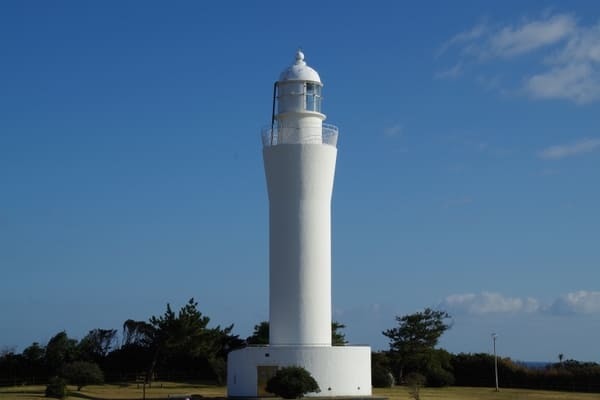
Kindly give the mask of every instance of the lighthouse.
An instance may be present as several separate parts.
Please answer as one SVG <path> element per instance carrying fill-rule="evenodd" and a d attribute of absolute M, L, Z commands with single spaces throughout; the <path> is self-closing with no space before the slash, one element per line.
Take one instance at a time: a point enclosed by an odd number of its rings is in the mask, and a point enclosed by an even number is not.
<path fill-rule="evenodd" d="M 286 366 L 300 366 L 308 370 L 319 384 L 321 392 L 308 394 L 315 397 L 350 396 L 371 396 L 370 348 L 366 346 L 331 346 L 331 208 L 337 151 L 338 128 L 324 123 L 326 117 L 322 109 L 322 84 L 319 74 L 307 65 L 302 52 L 297 50 L 293 64 L 283 71 L 274 85 L 271 125 L 262 131 L 263 155 L 269 204 L 269 311 L 270 337 L 268 346 L 248 347 L 231 352 L 228 359 L 228 397 L 261 397 L 270 395 L 264 389 L 269 378 L 275 374 L 278 368 Z"/>
<path fill-rule="evenodd" d="M 336 146 L 338 131 L 336 127 L 324 125 L 325 115 L 321 112 L 322 84 L 316 71 L 305 64 L 303 52 L 298 51 L 293 65 L 283 71 L 277 83 L 277 112 L 274 116 L 273 127 L 263 131 L 263 156 L 268 188 L 269 208 L 270 344 L 274 346 L 286 345 L 311 346 L 331 346 L 331 202 L 337 152 Z"/>

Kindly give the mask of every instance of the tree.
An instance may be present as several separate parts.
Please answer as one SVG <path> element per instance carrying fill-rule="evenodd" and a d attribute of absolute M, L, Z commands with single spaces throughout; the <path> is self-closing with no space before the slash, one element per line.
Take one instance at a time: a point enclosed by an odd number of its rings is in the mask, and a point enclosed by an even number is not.
<path fill-rule="evenodd" d="M 16 350 L 16 346 L 3 346 L 0 350 L 0 358 L 4 357 L 11 354 L 15 354 Z"/>
<path fill-rule="evenodd" d="M 152 346 L 154 342 L 156 333 L 154 327 L 150 324 L 144 321 L 136 321 L 128 318 L 123 325 L 123 338 L 122 347 L 133 346 L 147 348 Z"/>
<path fill-rule="evenodd" d="M 232 333 L 234 325 L 232 323 L 230 326 L 223 328 L 217 327 L 209 330 L 211 338 L 212 347 L 208 354 L 204 354 L 210 365 L 217 381 L 217 384 L 222 385 L 226 384 L 227 360 L 227 356 L 230 351 L 244 347 L 245 343 L 238 335 L 233 335 Z"/>
<path fill-rule="evenodd" d="M 394 376 L 391 372 L 389 356 L 388 352 L 381 351 L 379 352 L 372 352 L 371 357 L 371 369 L 372 385 L 379 388 L 386 387 L 390 387 L 394 386 L 395 382 Z"/>
<path fill-rule="evenodd" d="M 161 316 L 152 316 L 149 321 L 149 324 L 139 323 L 134 323 L 132 332 L 148 342 L 153 351 L 152 361 L 148 369 L 146 377 L 147 381 L 151 381 L 160 358 L 166 358 L 176 353 L 185 351 L 190 355 L 195 356 L 199 354 L 202 346 L 206 347 L 206 327 L 209 321 L 208 317 L 204 316 L 196 309 L 197 304 L 192 297 L 185 306 L 181 308 L 178 315 L 173 312 L 168 302 L 166 312 Z"/>
<path fill-rule="evenodd" d="M 444 349 L 433 349 L 424 356 L 424 368 L 421 369 L 425 375 L 428 386 L 441 387 L 454 384 L 455 380 L 454 376 L 452 372 L 453 368 L 451 362 L 452 355 Z"/>
<path fill-rule="evenodd" d="M 45 348 L 38 343 L 39 342 L 34 342 L 28 347 L 24 349 L 22 354 L 25 361 L 28 372 L 35 384 L 35 378 L 38 377 L 39 378 L 44 376 L 46 371 L 45 362 Z"/>
<path fill-rule="evenodd" d="M 412 399 L 416 400 L 420 400 L 420 390 L 424 385 L 427 379 L 422 375 L 413 371 L 412 373 L 408 374 L 406 378 L 406 382 L 409 388 L 409 395 Z"/>
<path fill-rule="evenodd" d="M 263 321 L 254 326 L 254 330 L 253 334 L 246 339 L 246 342 L 251 345 L 265 345 L 269 344 L 269 321 Z M 334 346 L 342 346 L 348 344 L 344 334 L 340 330 L 345 328 L 345 325 L 334 320 L 331 324 L 331 329 L 332 335 L 331 339 Z"/>
<path fill-rule="evenodd" d="M 337 346 L 343 346 L 347 344 L 348 343 L 345 337 L 345 334 L 341 332 L 341 329 L 343 329 L 347 327 L 343 324 L 336 321 L 333 321 L 331 325 L 332 335 L 332 345 Z"/>
<path fill-rule="evenodd" d="M 68 337 L 65 331 L 60 332 L 50 339 L 46 347 L 45 357 L 47 365 L 51 373 L 56 373 L 67 363 L 76 360 L 76 349 L 77 341 Z"/>
<path fill-rule="evenodd" d="M 301 397 L 308 393 L 321 391 L 316 381 L 306 369 L 296 366 L 280 368 L 273 377 L 267 382 L 266 391 L 272 393 L 285 399 L 293 399 Z"/>
<path fill-rule="evenodd" d="M 23 355 L 28 361 L 33 362 L 41 362 L 45 355 L 45 349 L 37 342 L 33 342 L 32 344 L 23 350 Z"/>
<path fill-rule="evenodd" d="M 117 331 L 114 329 L 94 329 L 89 331 L 87 335 L 79 341 L 78 348 L 80 358 L 88 361 L 99 362 L 106 357 L 106 356 L 116 343 L 116 337 Z"/>
<path fill-rule="evenodd" d="M 15 385 L 22 380 L 26 369 L 26 359 L 20 354 L 16 354 L 13 348 L 5 348 L 0 351 L 0 377 L 7 382 L 10 382 Z"/>
<path fill-rule="evenodd" d="M 426 308 L 423 312 L 419 312 L 395 318 L 399 326 L 381 333 L 390 339 L 390 355 L 395 365 L 395 370 L 401 380 L 404 372 L 419 372 L 423 373 L 427 376 L 426 370 L 432 370 L 431 365 L 442 368 L 440 360 L 435 360 L 439 354 L 434 349 L 443 333 L 451 327 L 445 320 L 450 318 L 449 314 L 443 311 Z"/>
<path fill-rule="evenodd" d="M 77 390 L 80 391 L 84 386 L 96 384 L 102 384 L 104 381 L 104 376 L 102 371 L 96 363 L 81 361 L 75 361 L 64 366 L 62 374 L 70 383 L 77 386 Z"/>
<path fill-rule="evenodd" d="M 137 335 L 139 331 L 143 332 L 142 337 L 150 341 L 153 352 L 152 362 L 148 371 L 148 380 L 152 377 L 159 361 L 166 361 L 170 359 L 183 359 L 188 360 L 192 359 L 208 365 L 215 379 L 220 383 L 224 383 L 226 370 L 226 358 L 229 351 L 242 345 L 243 341 L 231 333 L 233 329 L 233 324 L 224 328 L 217 326 L 213 328 L 208 327 L 210 318 L 203 315 L 197 308 L 197 304 L 193 298 L 175 314 L 168 303 L 164 314 L 158 317 L 154 316 L 149 319 L 149 326 L 138 324 L 132 332 Z"/>
<path fill-rule="evenodd" d="M 211 346 L 209 334 L 207 327 L 210 320 L 208 316 L 203 316 L 201 312 L 197 310 L 197 304 L 192 297 L 180 310 L 177 315 L 173 312 L 169 303 L 164 314 L 158 317 L 154 316 L 150 317 L 150 323 L 154 329 L 155 333 L 155 337 L 161 350 L 168 349 L 174 351 L 184 349 L 194 354 L 198 354 L 208 350 Z"/>
<path fill-rule="evenodd" d="M 246 339 L 246 342 L 251 345 L 269 345 L 269 321 L 263 321 L 254 326 L 254 330 L 253 334 Z"/>

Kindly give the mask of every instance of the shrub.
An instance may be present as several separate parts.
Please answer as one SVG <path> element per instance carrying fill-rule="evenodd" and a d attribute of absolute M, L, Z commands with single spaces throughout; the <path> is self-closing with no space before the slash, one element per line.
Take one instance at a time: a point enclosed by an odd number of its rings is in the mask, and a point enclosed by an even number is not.
<path fill-rule="evenodd" d="M 378 388 L 392 387 L 394 384 L 394 378 L 390 371 L 384 367 L 380 365 L 374 365 L 371 372 L 372 376 L 371 375 L 372 381 L 372 386 Z"/>
<path fill-rule="evenodd" d="M 215 376 L 215 379 L 218 385 L 224 385 L 226 382 L 226 378 L 227 366 L 225 360 L 222 358 L 213 357 L 209 362 L 212 370 Z"/>
<path fill-rule="evenodd" d="M 45 396 L 48 397 L 62 399 L 66 397 L 66 383 L 63 379 L 58 377 L 55 377 L 50 379 L 45 391 Z"/>
<path fill-rule="evenodd" d="M 426 381 L 425 377 L 418 373 L 414 372 L 407 375 L 405 381 L 409 388 L 409 394 L 412 399 L 416 400 L 420 400 L 420 390 L 424 385 Z"/>
<path fill-rule="evenodd" d="M 454 384 L 454 377 L 452 373 L 440 367 L 432 368 L 426 372 L 426 379 L 428 386 L 433 387 L 441 387 L 448 386 Z"/>
<path fill-rule="evenodd" d="M 320 388 L 315 380 L 308 371 L 301 367 L 293 366 L 280 369 L 267 383 L 266 390 L 269 392 L 286 399 L 293 399 L 301 397 L 307 393 L 314 392 L 320 392 Z"/>
<path fill-rule="evenodd" d="M 63 376 L 72 384 L 77 386 L 77 390 L 80 391 L 85 386 L 92 384 L 102 384 L 104 381 L 104 376 L 102 371 L 97 364 L 89 362 L 77 361 L 66 365 L 63 369 Z"/>

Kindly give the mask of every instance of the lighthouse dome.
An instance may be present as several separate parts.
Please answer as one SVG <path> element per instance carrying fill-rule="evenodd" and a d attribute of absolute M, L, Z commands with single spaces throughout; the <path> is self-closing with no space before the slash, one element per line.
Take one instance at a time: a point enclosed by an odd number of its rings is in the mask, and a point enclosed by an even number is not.
<path fill-rule="evenodd" d="M 296 54 L 296 58 L 294 64 L 287 68 L 281 73 L 279 78 L 279 82 L 288 81 L 311 81 L 321 83 L 319 75 L 314 69 L 308 66 L 304 60 L 304 55 L 302 51 L 298 50 Z"/>

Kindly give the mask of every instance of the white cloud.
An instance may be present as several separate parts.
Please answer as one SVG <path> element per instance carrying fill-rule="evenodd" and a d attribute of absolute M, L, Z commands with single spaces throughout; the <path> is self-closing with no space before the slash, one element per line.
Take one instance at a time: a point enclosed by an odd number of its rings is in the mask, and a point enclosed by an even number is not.
<path fill-rule="evenodd" d="M 574 61 L 588 61 L 598 63 L 600 63 L 600 24 L 587 28 L 581 27 L 572 35 L 567 43 L 558 54 L 548 59 L 549 62 L 554 63 L 566 63 Z"/>
<path fill-rule="evenodd" d="M 445 43 L 438 49 L 437 54 L 438 57 L 444 54 L 447 50 L 453 46 L 465 43 L 470 43 L 481 37 L 488 31 L 488 27 L 485 23 L 481 23 L 468 31 L 462 32 L 456 35 Z"/>
<path fill-rule="evenodd" d="M 506 297 L 498 293 L 483 292 L 478 294 L 468 293 L 470 294 L 457 294 L 448 296 L 441 304 L 441 308 L 446 309 L 451 313 L 462 313 L 478 315 L 493 313 L 503 313 L 532 312 L 537 311 L 539 307 L 537 300 L 530 298 L 522 298 Z"/>
<path fill-rule="evenodd" d="M 504 57 L 511 57 L 523 54 L 555 43 L 564 39 L 574 32 L 576 28 L 576 20 L 570 15 L 562 14 L 535 21 L 525 22 L 515 27 L 512 26 L 504 27 L 493 33 L 489 39 L 489 43 L 494 55 Z"/>
<path fill-rule="evenodd" d="M 458 58 L 452 62 L 454 66 L 435 74 L 435 78 L 456 78 L 458 74 L 467 75 L 464 71 L 469 67 L 484 68 L 483 64 L 496 60 L 507 63 L 515 62 L 519 56 L 531 55 L 525 60 L 527 68 L 510 68 L 514 71 L 529 70 L 525 73 L 521 72 L 520 80 L 515 85 L 522 86 L 520 91 L 535 99 L 562 99 L 584 104 L 600 100 L 600 25 L 586 26 L 579 24 L 576 17 L 570 14 L 547 15 L 531 20 L 524 20 L 519 23 L 491 27 L 487 25 L 478 25 L 471 30 L 458 34 L 444 44 L 437 55 L 450 53 L 450 49 L 454 48 L 458 50 Z M 506 91 L 498 86 L 497 90 Z"/>
<path fill-rule="evenodd" d="M 509 297 L 498 293 L 490 292 L 455 294 L 447 296 L 438 307 L 447 311 L 452 315 L 472 315 L 479 316 L 491 314 L 543 313 L 558 316 L 579 314 L 581 315 L 600 314 L 600 291 L 592 291 L 580 290 L 560 296 L 548 304 L 541 304 L 537 299 L 530 297 Z"/>
<path fill-rule="evenodd" d="M 549 313 L 561 315 L 568 314 L 593 314 L 600 313 L 600 291 L 590 291 L 580 290 L 580 291 L 569 293 L 555 300 L 548 309 Z"/>
<path fill-rule="evenodd" d="M 468 55 L 483 59 L 498 57 L 508 58 L 520 55 L 557 43 L 570 37 L 578 29 L 576 19 L 570 14 L 559 14 L 552 16 L 547 16 L 537 20 L 525 20 L 516 25 L 500 26 L 493 27 L 486 23 L 480 23 L 470 30 L 459 33 L 443 44 L 437 52 L 438 57 L 444 54 L 452 47 L 460 47 L 461 54 Z"/>
<path fill-rule="evenodd" d="M 403 129 L 401 124 L 395 124 L 395 125 L 388 127 L 384 129 L 384 135 L 388 137 L 395 137 L 401 135 Z"/>
<path fill-rule="evenodd" d="M 590 28 L 581 28 L 574 32 L 564 47 L 559 50 L 557 54 L 546 58 L 546 64 L 552 66 L 549 70 L 532 76 L 526 80 L 525 89 L 530 95 L 536 98 L 565 98 L 581 104 L 590 102 L 600 99 L 600 24 Z"/>
<path fill-rule="evenodd" d="M 546 148 L 539 152 L 539 157 L 545 159 L 551 159 L 555 160 L 591 152 L 600 148 L 600 139 L 583 139 L 573 143 L 561 145 L 557 145 Z"/>
<path fill-rule="evenodd" d="M 591 102 L 600 99 L 600 71 L 596 71 L 589 63 L 571 63 L 571 64 L 560 66 L 539 74 L 534 75 L 526 79 L 525 86 L 525 91 L 530 94 L 533 98 L 546 99 L 567 99 L 582 104 Z"/>

